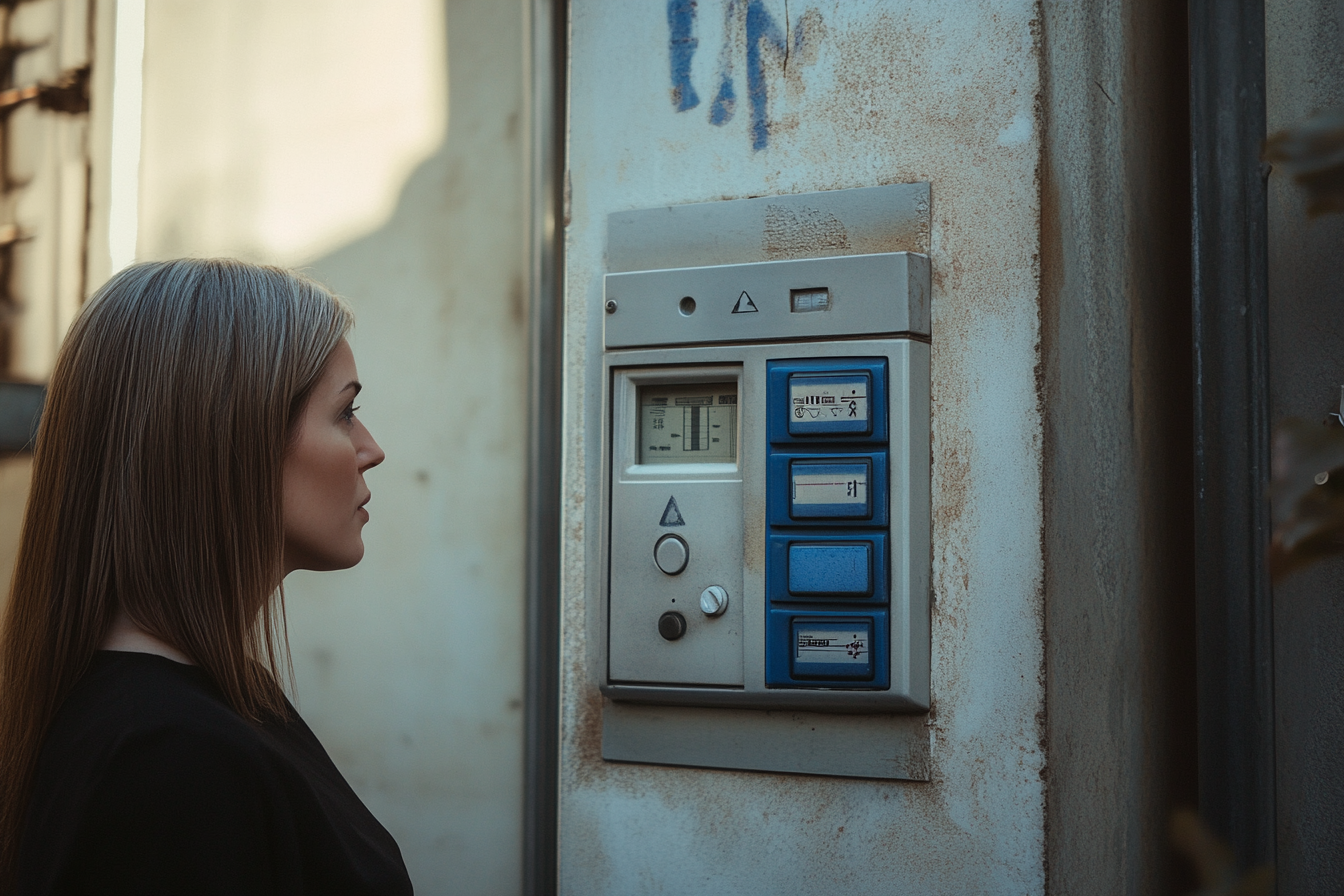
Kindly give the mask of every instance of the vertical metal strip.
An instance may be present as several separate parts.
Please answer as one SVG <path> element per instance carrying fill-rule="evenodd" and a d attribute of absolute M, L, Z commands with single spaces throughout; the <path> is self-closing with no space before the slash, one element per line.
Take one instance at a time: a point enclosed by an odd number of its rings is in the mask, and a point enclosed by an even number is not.
<path fill-rule="evenodd" d="M 1195 510 L 1196 640 L 1200 812 L 1216 833 L 1228 841 L 1241 864 L 1252 865 L 1275 860 L 1275 823 L 1272 605 L 1265 558 L 1269 537 L 1269 510 L 1264 491 L 1269 477 L 1267 210 L 1266 178 L 1258 156 L 1266 132 L 1264 0 L 1191 0 L 1189 5 L 1192 186 L 1196 506 Z"/>
<path fill-rule="evenodd" d="M 564 162 L 564 113 L 567 25 L 566 0 L 523 0 L 528 44 L 524 53 L 528 114 L 528 254 L 530 326 L 529 439 L 527 507 L 526 648 L 524 741 L 523 874 L 524 894 L 546 896 L 557 892 L 557 846 L 559 735 L 559 646 L 561 410 L 563 228 L 560 221 Z"/>

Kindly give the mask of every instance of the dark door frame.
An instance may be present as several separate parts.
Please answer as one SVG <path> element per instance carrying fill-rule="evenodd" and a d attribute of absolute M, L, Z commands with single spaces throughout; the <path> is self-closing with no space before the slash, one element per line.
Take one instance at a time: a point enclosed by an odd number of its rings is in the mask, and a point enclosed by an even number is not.
<path fill-rule="evenodd" d="M 1270 521 L 1266 489 L 1269 473 L 1267 170 L 1259 159 L 1265 132 L 1265 17 L 1263 0 L 1189 0 L 1192 211 L 1192 286 L 1195 413 L 1195 538 L 1199 812 L 1245 866 L 1275 861 L 1275 792 L 1272 599 L 1266 563 Z"/>
<path fill-rule="evenodd" d="M 563 204 L 567 34 L 567 0 L 533 0 L 525 7 L 529 17 L 523 53 L 528 76 L 525 81 L 529 106 L 529 211 L 528 220 L 530 339 L 527 523 L 525 714 L 524 723 L 523 892 L 532 896 L 549 896 L 558 892 L 558 822 L 560 618 L 560 499 L 561 493 L 563 293 Z"/>

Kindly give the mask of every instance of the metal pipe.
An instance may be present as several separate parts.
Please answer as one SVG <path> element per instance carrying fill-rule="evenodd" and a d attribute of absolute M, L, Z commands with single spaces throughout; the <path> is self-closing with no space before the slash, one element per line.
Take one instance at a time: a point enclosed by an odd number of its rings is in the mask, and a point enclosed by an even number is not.
<path fill-rule="evenodd" d="M 526 5 L 528 50 L 524 53 L 529 106 L 528 177 L 529 186 L 528 249 L 530 339 L 527 528 L 525 711 L 524 727 L 523 892 L 535 896 L 549 896 L 558 890 L 559 646 L 561 421 L 563 264 L 562 187 L 564 175 L 564 145 L 567 0 L 532 0 Z"/>

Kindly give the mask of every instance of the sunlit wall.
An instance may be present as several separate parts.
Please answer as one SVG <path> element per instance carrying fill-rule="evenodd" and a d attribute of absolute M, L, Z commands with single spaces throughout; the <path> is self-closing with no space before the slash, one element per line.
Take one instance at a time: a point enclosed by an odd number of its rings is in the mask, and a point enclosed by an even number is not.
<path fill-rule="evenodd" d="M 373 492 L 365 562 L 351 572 L 292 575 L 286 587 L 299 708 L 355 788 L 400 843 L 419 893 L 516 893 L 520 888 L 522 606 L 526 341 L 522 273 L 522 4 L 482 0 L 442 3 L 425 0 L 270 2 L 149 0 L 146 7 L 137 255 L 142 259 L 221 254 L 302 267 L 349 299 L 359 319 L 352 341 L 364 386 L 359 413 L 387 451 L 387 462 L 367 476 Z"/>

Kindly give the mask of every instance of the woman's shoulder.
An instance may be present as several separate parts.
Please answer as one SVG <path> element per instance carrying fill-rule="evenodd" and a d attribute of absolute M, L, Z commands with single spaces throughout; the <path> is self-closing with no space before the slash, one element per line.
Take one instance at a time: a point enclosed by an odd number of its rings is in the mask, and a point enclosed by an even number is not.
<path fill-rule="evenodd" d="M 265 799 L 284 787 L 285 767 L 259 728 L 233 712 L 203 670 L 152 654 L 98 651 L 84 676 L 64 701 L 47 732 L 34 777 L 30 822 L 40 829 L 60 829 L 99 801 L 123 805 L 136 799 L 165 804 L 187 793 L 216 802 Z"/>
<path fill-rule="evenodd" d="M 45 753 L 70 751 L 91 758 L 108 756 L 146 740 L 172 747 L 187 743 L 206 749 L 215 748 L 260 759 L 264 749 L 258 729 L 233 712 L 203 670 L 152 654 L 99 650 L 86 673 L 65 700 L 49 729 Z"/>
<path fill-rule="evenodd" d="M 61 707 L 48 732 L 39 758 L 25 830 L 21 875 L 35 892 L 105 891 L 89 882 L 108 869 L 119 875 L 128 867 L 167 874 L 183 861 L 211 869 L 235 854 L 265 856 L 264 823 L 278 804 L 284 774 L 256 728 L 231 711 L 203 671 L 156 655 L 100 651 Z M 170 892 L 167 888 L 145 885 L 146 892 Z M 241 884 L 223 891 L 257 889 Z"/>
<path fill-rule="evenodd" d="M 287 721 L 253 725 L 233 712 L 203 670 L 154 655 L 100 653 L 59 712 L 43 748 L 26 832 L 27 866 L 36 876 L 72 874 L 70 887 L 32 887 L 40 891 L 102 891 L 77 876 L 100 863 L 123 867 L 133 856 L 137 869 L 171 869 L 190 856 L 191 875 L 208 865 L 211 879 L 232 881 L 212 889 L 227 892 L 411 891 L 397 846 L 346 783 L 316 739 L 295 713 Z M 241 870 L 281 883 L 264 886 L 227 877 Z M 141 888 L 149 892 L 193 891 L 207 888 L 153 886 Z"/>

